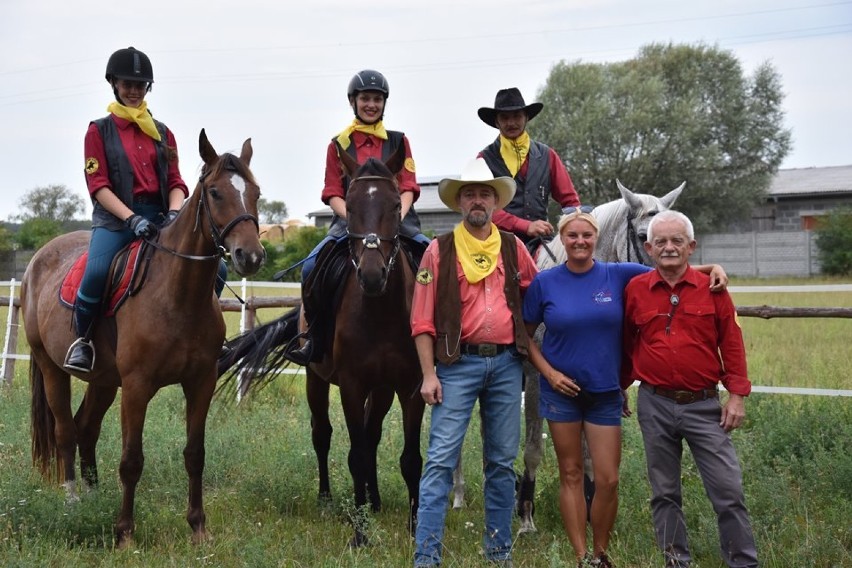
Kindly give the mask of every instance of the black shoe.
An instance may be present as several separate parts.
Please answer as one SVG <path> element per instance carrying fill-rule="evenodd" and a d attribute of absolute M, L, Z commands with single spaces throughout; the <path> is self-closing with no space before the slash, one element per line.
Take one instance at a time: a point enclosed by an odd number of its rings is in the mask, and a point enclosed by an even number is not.
<path fill-rule="evenodd" d="M 302 366 L 307 366 L 309 363 L 321 361 L 322 355 L 319 350 L 314 348 L 314 342 L 310 337 L 306 337 L 303 345 L 297 348 L 288 350 L 285 354 L 285 357 L 292 362 Z"/>
<path fill-rule="evenodd" d="M 68 351 L 64 364 L 64 368 L 83 373 L 91 372 L 93 367 L 95 354 L 94 353 L 94 347 L 91 341 L 87 341 L 82 338 L 78 338 L 71 346 Z"/>

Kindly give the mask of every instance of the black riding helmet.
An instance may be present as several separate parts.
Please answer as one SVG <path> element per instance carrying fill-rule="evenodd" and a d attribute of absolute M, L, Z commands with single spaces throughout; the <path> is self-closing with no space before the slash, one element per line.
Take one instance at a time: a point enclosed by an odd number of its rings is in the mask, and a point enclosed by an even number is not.
<path fill-rule="evenodd" d="M 348 84 L 347 96 L 350 101 L 358 92 L 370 90 L 382 92 L 386 100 L 389 96 L 389 88 L 388 83 L 384 76 L 379 72 L 374 70 L 366 69 L 355 74 Z"/>
<path fill-rule="evenodd" d="M 150 60 L 146 54 L 132 47 L 118 50 L 111 55 L 107 63 L 105 77 L 107 81 L 111 84 L 113 79 L 121 79 L 146 82 L 150 84 L 154 82 L 152 66 Z"/>

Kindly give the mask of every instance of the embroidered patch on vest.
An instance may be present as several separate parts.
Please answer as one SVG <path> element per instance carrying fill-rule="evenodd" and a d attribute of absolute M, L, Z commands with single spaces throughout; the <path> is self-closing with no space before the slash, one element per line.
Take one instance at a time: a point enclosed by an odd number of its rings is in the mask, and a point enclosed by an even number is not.
<path fill-rule="evenodd" d="M 417 282 L 424 285 L 427 285 L 433 281 L 433 275 L 431 271 L 427 268 L 422 268 L 417 272 L 416 279 Z"/>
<path fill-rule="evenodd" d="M 404 168 L 410 172 L 415 174 L 415 164 L 413 158 L 410 157 L 405 159 L 404 164 Z"/>
<path fill-rule="evenodd" d="M 85 171 L 89 176 L 97 172 L 99 168 L 99 163 L 97 159 L 92 157 L 86 159 L 85 164 Z"/>

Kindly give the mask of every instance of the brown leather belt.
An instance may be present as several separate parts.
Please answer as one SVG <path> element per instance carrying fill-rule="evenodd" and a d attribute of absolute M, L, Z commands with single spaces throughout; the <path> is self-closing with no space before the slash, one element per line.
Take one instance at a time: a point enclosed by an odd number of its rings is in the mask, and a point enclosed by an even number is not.
<path fill-rule="evenodd" d="M 704 389 L 696 391 L 684 390 L 672 390 L 650 385 L 644 385 L 655 394 L 673 400 L 676 404 L 683 405 L 718 397 L 718 389 Z"/>
<path fill-rule="evenodd" d="M 460 353 L 485 357 L 493 357 L 502 353 L 513 345 L 493 344 L 460 344 Z"/>

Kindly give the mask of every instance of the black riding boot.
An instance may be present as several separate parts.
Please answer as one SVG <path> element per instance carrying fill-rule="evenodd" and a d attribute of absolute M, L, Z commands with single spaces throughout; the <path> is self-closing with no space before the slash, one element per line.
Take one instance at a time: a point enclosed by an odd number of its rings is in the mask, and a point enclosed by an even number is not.
<path fill-rule="evenodd" d="M 303 335 L 304 343 L 299 347 L 289 350 L 284 356 L 292 362 L 302 366 L 306 366 L 310 363 L 315 362 L 319 362 L 322 358 L 323 354 L 320 345 L 321 342 L 315 341 L 312 332 L 314 326 L 309 326 Z"/>
<path fill-rule="evenodd" d="M 70 370 L 85 373 L 91 372 L 94 364 L 95 355 L 94 346 L 90 339 L 91 329 L 99 304 L 85 301 L 78 297 L 75 304 L 74 313 L 74 325 L 78 337 L 71 345 L 65 358 L 64 367 Z"/>

